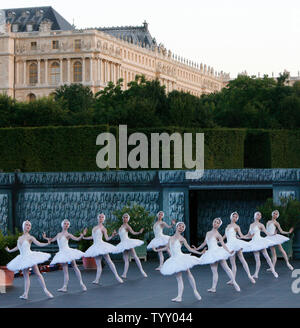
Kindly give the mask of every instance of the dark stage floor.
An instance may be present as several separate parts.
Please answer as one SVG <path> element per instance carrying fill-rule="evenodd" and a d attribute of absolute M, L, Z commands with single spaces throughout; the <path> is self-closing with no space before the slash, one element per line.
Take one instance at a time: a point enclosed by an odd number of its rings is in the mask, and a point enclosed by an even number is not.
<path fill-rule="evenodd" d="M 252 285 L 238 260 L 237 281 L 241 288 L 241 293 L 236 292 L 233 287 L 226 284 L 228 277 L 219 265 L 219 281 L 216 294 L 207 293 L 207 289 L 211 287 L 212 278 L 210 266 L 197 266 L 192 269 L 202 300 L 197 302 L 185 274 L 184 275 L 184 290 L 182 303 L 175 303 L 170 300 L 177 295 L 177 284 L 175 276 L 162 276 L 159 272 L 154 270 L 158 263 L 154 261 L 141 262 L 149 278 L 143 278 L 133 260 L 129 265 L 128 279 L 123 284 L 118 284 L 107 265 L 104 267 L 101 280 L 102 285 L 98 286 L 91 283 L 95 277 L 95 270 L 85 270 L 80 266 L 84 282 L 88 288 L 87 292 L 82 292 L 73 269 L 69 267 L 70 279 L 68 293 L 63 294 L 56 291 L 63 285 L 63 272 L 59 271 L 45 273 L 44 277 L 48 288 L 54 295 L 54 299 L 48 299 L 43 292 L 35 276 L 31 275 L 31 286 L 29 294 L 29 300 L 24 301 L 18 298 L 23 292 L 23 277 L 15 278 L 13 287 L 8 288 L 4 294 L 0 294 L 0 308 L 186 308 L 246 308 L 250 307 L 261 308 L 294 308 L 300 307 L 300 294 L 293 294 L 291 287 L 296 278 L 292 278 L 292 272 L 285 266 L 285 262 L 279 258 L 276 269 L 279 275 L 278 279 L 274 278 L 272 274 L 266 271 L 267 265 L 262 257 L 262 266 L 256 285 Z M 255 261 L 249 257 L 248 261 L 252 275 L 255 269 Z M 118 271 L 121 275 L 123 269 L 123 262 L 115 262 Z M 295 269 L 300 269 L 300 261 L 290 261 Z M 300 281 L 298 285 L 300 290 Z"/>

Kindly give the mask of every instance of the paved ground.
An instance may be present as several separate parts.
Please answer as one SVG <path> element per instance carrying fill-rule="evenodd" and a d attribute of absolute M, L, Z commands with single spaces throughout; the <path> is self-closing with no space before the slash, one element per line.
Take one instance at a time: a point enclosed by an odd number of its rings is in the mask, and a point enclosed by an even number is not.
<path fill-rule="evenodd" d="M 300 294 L 294 294 L 291 289 L 292 282 L 296 279 L 291 277 L 291 272 L 285 265 L 284 260 L 279 260 L 276 269 L 279 275 L 278 279 L 274 278 L 272 274 L 266 271 L 267 265 L 263 258 L 259 279 L 255 285 L 250 283 L 240 263 L 238 263 L 237 281 L 241 288 L 241 293 L 236 292 L 231 286 L 226 285 L 228 278 L 220 266 L 219 269 L 219 281 L 216 295 L 206 292 L 211 285 L 211 272 L 209 266 L 198 266 L 193 268 L 192 272 L 196 280 L 197 287 L 202 297 L 200 302 L 196 301 L 194 297 L 186 276 L 184 274 L 184 286 L 183 303 L 174 303 L 169 300 L 177 295 L 177 285 L 175 276 L 163 276 L 153 269 L 158 265 L 156 261 L 143 262 L 143 266 L 149 277 L 143 279 L 133 260 L 130 264 L 128 278 L 124 284 L 117 283 L 107 265 L 103 268 L 102 285 L 98 286 L 91 283 L 95 276 L 95 270 L 85 270 L 80 266 L 84 281 L 88 289 L 87 292 L 82 292 L 72 268 L 69 268 L 70 278 L 68 293 L 63 294 L 56 291 L 63 284 L 63 275 L 62 271 L 49 272 L 44 274 L 48 289 L 54 294 L 55 299 L 47 299 L 44 294 L 35 276 L 31 275 L 31 286 L 29 294 L 29 300 L 25 301 L 18 298 L 23 292 L 23 278 L 19 277 L 14 279 L 14 286 L 8 289 L 5 294 L 0 294 L 0 308 L 246 308 L 250 307 L 259 308 L 300 308 Z M 248 261 L 251 273 L 254 274 L 255 264 L 251 257 Z M 123 271 L 123 262 L 116 262 L 116 266 L 119 273 Z M 291 262 L 295 269 L 300 269 L 300 260 Z M 297 286 L 300 288 L 300 281 Z"/>

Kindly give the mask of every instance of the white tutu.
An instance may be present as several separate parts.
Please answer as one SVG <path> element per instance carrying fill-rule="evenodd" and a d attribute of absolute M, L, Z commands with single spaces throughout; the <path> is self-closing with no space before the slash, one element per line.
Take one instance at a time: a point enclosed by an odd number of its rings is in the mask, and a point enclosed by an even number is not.
<path fill-rule="evenodd" d="M 221 260 L 226 260 L 230 257 L 234 255 L 235 254 L 231 254 L 224 249 L 223 247 L 217 246 L 212 249 L 208 249 L 198 260 L 198 264 L 204 265 L 207 264 L 212 264 Z"/>
<path fill-rule="evenodd" d="M 236 239 L 234 240 L 229 240 L 226 244 L 226 245 L 230 251 L 238 251 L 242 250 L 242 252 L 250 252 L 251 250 L 251 245 L 248 244 L 250 243 L 242 240 Z"/>
<path fill-rule="evenodd" d="M 282 244 L 286 242 L 291 239 L 279 234 L 275 234 L 277 235 L 268 236 L 267 239 L 271 241 L 272 241 L 272 242 L 274 246 L 277 245 Z"/>
<path fill-rule="evenodd" d="M 164 235 L 162 236 L 156 237 L 150 241 L 149 245 L 148 243 L 147 249 L 152 249 L 153 247 L 156 248 L 161 247 L 167 245 L 170 238 L 170 236 Z"/>
<path fill-rule="evenodd" d="M 102 242 L 94 244 L 88 248 L 84 254 L 84 257 L 94 257 L 104 255 L 111 253 L 116 253 L 117 250 L 115 246 L 109 243 L 102 241 Z"/>
<path fill-rule="evenodd" d="M 112 253 L 120 253 L 126 250 L 127 250 L 140 246 L 144 244 L 144 241 L 136 239 L 131 239 L 129 238 L 122 241 L 118 244 L 117 244 L 114 252 Z"/>
<path fill-rule="evenodd" d="M 51 256 L 51 254 L 47 253 L 32 251 L 31 251 L 24 255 L 19 255 L 17 256 L 11 261 L 7 264 L 7 269 L 11 271 L 17 271 L 29 268 L 37 264 L 40 264 L 46 262 Z"/>
<path fill-rule="evenodd" d="M 262 250 L 274 245 L 272 241 L 269 239 L 269 235 L 268 237 L 262 237 L 260 234 L 260 230 L 257 225 L 249 232 L 254 235 L 251 241 L 248 243 L 250 248 L 247 249 L 247 252 L 253 252 Z"/>
<path fill-rule="evenodd" d="M 160 272 L 164 275 L 171 275 L 178 272 L 185 271 L 191 268 L 196 265 L 199 265 L 199 258 L 190 254 L 184 254 L 182 253 L 175 256 L 171 256 L 170 258 L 165 261 L 160 270 Z"/>
<path fill-rule="evenodd" d="M 85 255 L 82 251 L 75 249 L 69 247 L 67 238 L 63 235 L 60 239 L 57 240 L 59 248 L 59 252 L 56 253 L 56 254 L 49 265 L 53 265 L 59 263 L 66 263 L 70 262 L 74 260 L 77 260 L 83 257 Z"/>
<path fill-rule="evenodd" d="M 171 275 L 178 272 L 185 271 L 191 268 L 196 265 L 199 265 L 199 258 L 190 254 L 185 254 L 181 252 L 181 244 L 180 242 L 177 238 L 176 240 L 170 243 L 170 249 L 171 257 L 164 262 L 160 270 L 161 274 L 166 275 Z"/>

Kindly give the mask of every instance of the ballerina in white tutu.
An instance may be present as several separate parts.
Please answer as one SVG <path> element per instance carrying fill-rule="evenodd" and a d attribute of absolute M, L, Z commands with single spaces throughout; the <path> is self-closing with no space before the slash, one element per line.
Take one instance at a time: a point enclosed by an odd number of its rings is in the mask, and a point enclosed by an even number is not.
<path fill-rule="evenodd" d="M 233 212 L 230 216 L 231 223 L 226 227 L 225 232 L 223 239 L 227 239 L 226 245 L 230 251 L 236 251 L 230 258 L 231 268 L 234 277 L 236 277 L 237 268 L 236 263 L 236 253 L 244 269 L 247 274 L 250 281 L 254 284 L 256 283 L 254 279 L 250 273 L 249 267 L 243 255 L 243 252 L 251 251 L 250 250 L 249 242 L 244 241 L 237 238 L 237 234 L 242 238 L 246 237 L 242 233 L 240 227 L 235 223 L 239 220 L 239 216 L 237 212 Z M 227 283 L 232 285 L 232 279 Z"/>
<path fill-rule="evenodd" d="M 101 260 L 102 262 L 102 255 L 114 274 L 118 282 L 123 283 L 123 280 L 119 276 L 117 272 L 116 268 L 109 255 L 109 253 L 115 253 L 117 248 L 113 245 L 104 241 L 103 240 L 103 235 L 108 242 L 110 240 L 117 234 L 115 230 L 110 238 L 108 237 L 107 230 L 103 224 L 105 220 L 105 214 L 102 213 L 98 215 L 98 225 L 93 228 L 91 237 L 83 237 L 83 239 L 88 240 L 93 240 L 93 245 L 87 249 L 85 253 L 84 252 L 84 257 L 94 257 L 96 262 L 97 268 L 96 279 L 92 282 L 95 284 L 99 284 L 100 279 L 102 272 L 102 267 Z"/>
<path fill-rule="evenodd" d="M 249 243 L 250 248 L 249 251 L 253 252 L 255 257 L 256 265 L 256 269 L 253 278 L 258 279 L 258 274 L 261 266 L 260 255 L 261 251 L 266 260 L 269 265 L 271 271 L 276 278 L 278 278 L 278 274 L 275 271 L 274 267 L 266 249 L 275 244 L 269 238 L 269 234 L 266 230 L 264 225 L 260 221 L 262 216 L 260 212 L 256 212 L 254 215 L 254 222 L 250 226 L 249 231 L 245 238 L 253 238 Z M 268 236 L 266 237 L 261 237 L 261 230 Z"/>
<path fill-rule="evenodd" d="M 24 278 L 24 293 L 19 298 L 27 300 L 30 287 L 30 283 L 29 270 L 32 267 L 45 293 L 49 298 L 53 298 L 53 295 L 49 292 L 47 288 L 43 277 L 40 272 L 37 264 L 43 263 L 48 260 L 51 256 L 51 254 L 41 252 L 31 251 L 30 247 L 32 242 L 39 247 L 43 247 L 49 245 L 49 243 L 42 243 L 36 240 L 36 238 L 30 235 L 31 225 L 30 221 L 24 221 L 22 225 L 23 233 L 18 239 L 16 247 L 10 250 L 7 246 L 5 249 L 10 253 L 20 250 L 20 254 L 7 264 L 7 269 L 13 271 L 17 271 L 22 270 Z"/>
<path fill-rule="evenodd" d="M 176 231 L 174 235 L 169 238 L 168 245 L 163 248 L 158 250 L 154 248 L 155 251 L 160 251 L 169 250 L 172 256 L 166 260 L 163 264 L 160 270 L 161 274 L 166 275 L 171 275 L 176 273 L 176 277 L 178 286 L 178 294 L 176 298 L 172 299 L 173 302 L 181 302 L 183 293 L 184 287 L 182 276 L 182 272 L 186 270 L 188 277 L 189 281 L 192 288 L 195 296 L 197 300 L 201 300 L 201 296 L 197 290 L 195 280 L 190 270 L 194 266 L 199 264 L 199 258 L 195 257 L 190 254 L 183 254 L 181 251 L 182 244 L 191 252 L 199 255 L 203 254 L 205 250 L 201 252 L 196 251 L 189 246 L 185 238 L 181 234 L 185 231 L 186 225 L 182 222 L 178 222 L 176 225 Z"/>
<path fill-rule="evenodd" d="M 121 277 L 125 279 L 127 278 L 127 274 L 129 266 L 129 252 L 131 252 L 140 271 L 144 277 L 147 277 L 147 275 L 144 271 L 142 267 L 142 265 L 134 249 L 135 247 L 140 246 L 144 244 L 144 241 L 136 239 L 132 239 L 128 237 L 128 232 L 129 232 L 134 235 L 138 235 L 142 233 L 144 231 L 144 227 L 138 232 L 134 232 L 132 228 L 130 227 L 128 223 L 130 219 L 129 213 L 125 213 L 122 218 L 123 219 L 123 223 L 119 229 L 118 231 L 121 241 L 117 246 L 116 244 L 116 253 L 123 253 L 124 265 L 124 271 Z"/>
<path fill-rule="evenodd" d="M 158 253 L 160 264 L 155 270 L 160 270 L 162 265 L 163 265 L 164 260 L 163 251 L 160 250 L 159 247 L 163 247 L 168 244 L 168 243 L 170 236 L 163 234 L 163 228 L 172 228 L 173 225 L 175 225 L 176 221 L 172 219 L 172 225 L 168 225 L 167 223 L 163 221 L 164 215 L 164 213 L 165 212 L 161 211 L 157 213 L 157 220 L 154 225 L 153 228 L 155 238 L 151 240 L 147 247 L 147 249 L 152 249 L 156 248 Z M 168 250 L 170 257 L 171 255 L 168 249 L 167 248 L 167 252 Z"/>
<path fill-rule="evenodd" d="M 207 232 L 204 242 L 197 248 L 193 247 L 197 250 L 201 249 L 207 245 L 209 249 L 200 257 L 199 262 L 200 265 L 210 264 L 213 276 L 212 287 L 207 291 L 215 294 L 218 281 L 218 263 L 220 263 L 222 267 L 229 277 L 235 289 L 239 292 L 240 288 L 236 281 L 234 276 L 226 261 L 228 258 L 234 254 L 233 250 L 230 251 L 224 242 L 222 237 L 218 231 L 219 228 L 222 224 L 222 220 L 219 218 L 215 218 L 213 221 L 213 229 Z M 220 242 L 222 246 L 218 246 L 218 242 Z"/>
<path fill-rule="evenodd" d="M 78 238 L 74 236 L 67 231 L 70 226 L 70 222 L 66 219 L 61 222 L 62 232 L 58 233 L 54 238 L 48 238 L 44 236 L 45 239 L 51 242 L 57 241 L 59 248 L 59 252 L 55 255 L 50 264 L 53 265 L 58 263 L 62 265 L 64 274 L 64 283 L 62 288 L 58 289 L 59 292 L 67 292 L 67 288 L 69 280 L 68 266 L 68 262 L 71 262 L 73 268 L 79 281 L 83 291 L 86 291 L 87 289 L 82 280 L 82 277 L 80 271 L 77 266 L 76 261 L 80 259 L 84 256 L 84 253 L 79 250 L 75 249 L 69 247 L 68 243 L 69 239 L 76 241 L 80 241 L 83 237 L 83 233 Z"/>
<path fill-rule="evenodd" d="M 279 212 L 280 211 L 276 210 L 272 212 L 272 219 L 267 222 L 266 229 L 269 234 L 268 239 L 269 239 L 274 242 L 272 243 L 275 245 L 270 247 L 272 256 L 272 262 L 275 269 L 276 261 L 277 263 L 276 247 L 276 245 L 282 254 L 286 263 L 286 264 L 290 270 L 294 270 L 293 266 L 289 263 L 288 257 L 281 244 L 282 244 L 290 239 L 286 237 L 281 235 L 282 234 L 288 235 L 288 234 L 292 233 L 294 229 L 292 228 L 287 232 L 283 231 L 278 221 L 277 220 L 279 216 Z M 277 228 L 280 233 L 281 234 L 277 234 Z M 270 271 L 270 269 L 267 270 Z"/>

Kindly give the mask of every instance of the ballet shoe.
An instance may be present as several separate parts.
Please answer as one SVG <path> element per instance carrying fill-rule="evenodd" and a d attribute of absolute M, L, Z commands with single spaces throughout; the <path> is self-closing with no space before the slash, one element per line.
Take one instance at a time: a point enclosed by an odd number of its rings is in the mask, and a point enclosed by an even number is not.
<path fill-rule="evenodd" d="M 159 267 L 155 268 L 155 270 L 160 271 L 161 267 L 160 265 Z"/>
<path fill-rule="evenodd" d="M 120 276 L 124 279 L 127 279 L 127 276 L 125 275 Z"/>
<path fill-rule="evenodd" d="M 233 284 L 236 291 L 238 292 L 242 291 L 241 290 L 238 284 L 236 283 L 234 284 Z"/>
<path fill-rule="evenodd" d="M 116 278 L 119 283 L 124 283 L 124 281 L 119 277 Z"/>
<path fill-rule="evenodd" d="M 233 285 L 233 284 L 232 280 L 231 280 L 226 283 L 229 285 Z"/>
<path fill-rule="evenodd" d="M 253 278 L 258 279 L 258 275 L 253 275 Z"/>
<path fill-rule="evenodd" d="M 46 295 L 50 298 L 54 298 L 54 296 L 47 290 L 44 291 Z"/>
<path fill-rule="evenodd" d="M 65 286 L 57 290 L 59 292 L 67 292 L 67 286 L 66 288 Z"/>
<path fill-rule="evenodd" d="M 18 297 L 21 299 L 27 300 L 28 298 L 28 296 L 27 296 L 24 294 Z"/>
<path fill-rule="evenodd" d="M 252 276 L 249 276 L 249 279 L 254 285 L 256 282 Z"/>
<path fill-rule="evenodd" d="M 142 274 L 145 278 L 148 277 L 146 273 L 144 272 L 142 272 Z"/>
<path fill-rule="evenodd" d="M 273 271 L 275 272 L 272 272 L 275 278 L 278 278 L 278 276 L 277 272 Z"/>
<path fill-rule="evenodd" d="M 83 291 L 87 291 L 87 288 L 82 282 L 81 286 Z"/>
<path fill-rule="evenodd" d="M 212 288 L 210 289 L 207 290 L 207 291 L 212 293 L 216 293 L 216 289 Z"/>
<path fill-rule="evenodd" d="M 92 284 L 101 285 L 101 283 L 99 281 L 95 280 L 92 282 Z"/>
<path fill-rule="evenodd" d="M 182 302 L 182 298 L 178 296 L 177 297 L 172 299 L 172 302 Z"/>
<path fill-rule="evenodd" d="M 288 268 L 293 271 L 294 269 L 292 265 L 291 264 L 287 264 Z"/>
<path fill-rule="evenodd" d="M 194 294 L 197 300 L 200 301 L 202 298 L 198 292 L 194 292 Z"/>

